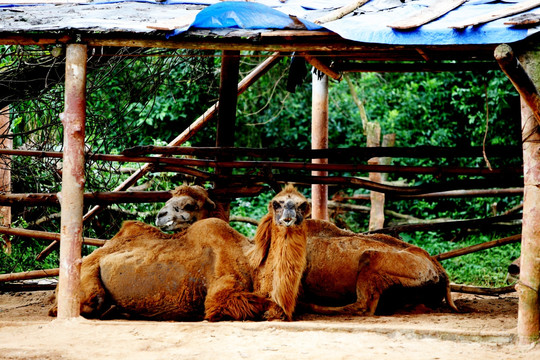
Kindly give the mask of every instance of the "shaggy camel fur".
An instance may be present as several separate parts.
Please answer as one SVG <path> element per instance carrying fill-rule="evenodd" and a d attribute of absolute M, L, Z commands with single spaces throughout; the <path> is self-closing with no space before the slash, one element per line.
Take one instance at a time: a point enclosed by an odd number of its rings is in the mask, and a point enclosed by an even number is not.
<path fill-rule="evenodd" d="M 184 230 L 196 221 L 207 218 L 214 217 L 227 221 L 227 217 L 223 211 L 210 199 L 207 192 L 203 187 L 196 185 L 191 186 L 185 185 L 181 185 L 171 192 L 172 198 L 168 200 L 164 206 L 159 212 L 156 218 L 156 226 L 165 231 L 177 231 Z"/>
<path fill-rule="evenodd" d="M 250 262 L 254 268 L 254 288 L 256 293 L 269 298 L 272 302 L 265 316 L 268 320 L 277 319 L 291 320 L 296 306 L 302 275 L 306 266 L 307 226 L 305 219 L 310 213 L 310 207 L 305 197 L 298 192 L 295 188 L 289 185 L 272 199 L 268 208 L 269 213 L 262 218 L 256 232 L 254 240 L 254 247 L 249 251 Z"/>
<path fill-rule="evenodd" d="M 203 320 L 216 321 L 224 319 L 243 320 L 260 318 L 267 306 L 267 299 L 253 294 L 251 269 L 242 249 L 245 238 L 220 219 L 211 218 L 198 221 L 181 233 L 167 234 L 152 226 L 136 221 L 125 222 L 119 232 L 104 246 L 83 259 L 81 271 L 81 286 L 80 291 L 81 315 L 92 318 L 108 317 L 112 314 L 127 314 L 131 317 L 159 320 Z M 56 313 L 56 305 L 49 312 L 53 317 Z"/>

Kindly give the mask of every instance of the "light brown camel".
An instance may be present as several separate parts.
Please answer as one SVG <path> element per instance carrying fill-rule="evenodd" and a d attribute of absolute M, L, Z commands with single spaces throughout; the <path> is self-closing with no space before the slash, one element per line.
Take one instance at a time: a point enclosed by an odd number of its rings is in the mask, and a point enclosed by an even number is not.
<path fill-rule="evenodd" d="M 254 238 L 254 246 L 249 252 L 250 263 L 254 268 L 254 288 L 256 293 L 269 298 L 272 302 L 265 316 L 268 320 L 277 319 L 291 320 L 296 307 L 302 276 L 306 266 L 307 224 L 304 220 L 310 213 L 310 207 L 307 199 L 292 186 L 288 185 L 272 199 L 268 207 L 268 213 L 261 220 Z"/>
<path fill-rule="evenodd" d="M 340 229 L 328 222 L 319 220 L 304 220 L 309 208 L 306 199 L 294 187 L 289 186 L 271 201 L 268 214 L 261 220 L 250 255 L 250 263 L 256 267 L 254 283 L 255 289 L 263 294 L 270 294 L 272 300 L 284 310 L 286 319 L 290 319 L 296 303 L 296 297 L 301 289 L 300 301 L 304 310 L 325 314 L 345 314 L 370 315 L 392 311 L 407 304 L 424 304 L 430 306 L 438 305 L 445 298 L 448 305 L 457 311 L 451 297 L 448 277 L 441 265 L 422 249 L 387 235 L 361 235 Z M 297 280 L 305 265 L 300 290 L 292 280 Z M 286 228 L 283 219 L 294 226 Z M 301 258 L 304 253 L 306 257 L 306 263 Z M 287 259 L 283 253 L 288 253 Z"/>
<path fill-rule="evenodd" d="M 177 231 L 184 230 L 196 221 L 207 218 L 214 217 L 227 221 L 227 217 L 221 208 L 217 207 L 215 203 L 209 198 L 208 193 L 203 187 L 196 185 L 191 186 L 185 185 L 181 185 L 171 192 L 172 197 L 168 200 L 164 206 L 159 212 L 156 218 L 156 226 L 165 231 Z"/>
<path fill-rule="evenodd" d="M 213 218 L 198 221 L 181 233 L 165 234 L 155 227 L 136 221 L 125 222 L 119 232 L 103 247 L 98 249 L 83 259 L 81 271 L 81 285 L 80 289 L 81 315 L 92 318 L 110 316 L 112 308 L 115 314 L 127 314 L 131 317 L 160 320 L 203 320 L 216 321 L 224 319 L 240 320 L 259 319 L 267 306 L 267 299 L 253 294 L 251 269 L 242 249 L 246 239 L 222 220 Z M 56 315 L 56 305 L 48 312 L 52 316 Z"/>

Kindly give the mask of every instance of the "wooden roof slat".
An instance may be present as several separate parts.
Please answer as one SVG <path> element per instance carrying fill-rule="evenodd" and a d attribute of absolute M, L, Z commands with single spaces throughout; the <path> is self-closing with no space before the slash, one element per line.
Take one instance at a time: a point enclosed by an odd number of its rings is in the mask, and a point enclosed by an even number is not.
<path fill-rule="evenodd" d="M 507 21 L 504 22 L 505 25 L 522 26 L 532 26 L 537 24 L 540 23 L 540 14 L 536 13 L 533 13 L 529 14 L 524 14 L 511 18 Z"/>
<path fill-rule="evenodd" d="M 460 23 L 451 26 L 451 28 L 457 29 L 461 29 L 465 28 L 469 26 L 476 26 L 502 18 L 509 16 L 518 14 L 525 11 L 533 9 L 540 6 L 540 0 L 527 0 L 504 8 L 500 10 L 487 14 L 470 18 Z"/>
<path fill-rule="evenodd" d="M 432 21 L 444 15 L 458 7 L 462 5 L 466 0 L 446 0 L 448 1 L 438 2 L 431 6 L 425 9 L 423 9 L 409 17 L 399 20 L 398 20 L 386 26 L 388 26 L 394 29 L 405 30 L 412 29 L 423 25 Z"/>

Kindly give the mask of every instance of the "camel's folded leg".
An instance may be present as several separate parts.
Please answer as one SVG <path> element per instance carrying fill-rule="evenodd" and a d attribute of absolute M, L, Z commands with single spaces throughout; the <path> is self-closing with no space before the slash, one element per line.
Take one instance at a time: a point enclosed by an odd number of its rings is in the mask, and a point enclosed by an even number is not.
<path fill-rule="evenodd" d="M 341 314 L 374 315 L 382 293 L 389 288 L 396 285 L 406 288 L 415 288 L 429 283 L 433 284 L 447 279 L 440 279 L 440 274 L 430 258 L 421 253 L 417 254 L 413 251 L 405 250 L 393 252 L 388 252 L 373 250 L 368 250 L 363 253 L 359 260 L 358 273 L 356 285 L 357 302 L 339 307 L 331 307 L 312 304 L 302 304 L 303 308 L 316 313 L 334 315 Z"/>
<path fill-rule="evenodd" d="M 238 320 L 256 320 L 261 318 L 261 314 L 267 309 L 268 300 L 251 292 L 245 291 L 246 290 L 238 285 L 242 282 L 237 280 L 231 275 L 227 275 L 214 282 L 216 284 L 211 286 L 208 290 L 205 301 L 205 319 L 211 321 L 218 321 L 227 319 Z"/>
<path fill-rule="evenodd" d="M 96 251 L 85 258 L 84 258 L 81 267 L 81 279 L 79 291 L 79 298 L 81 306 L 80 311 L 82 315 L 89 318 L 98 317 L 107 309 L 105 308 L 106 292 L 101 281 L 99 260 L 100 261 L 101 257 L 98 251 Z M 49 316 L 57 316 L 57 298 L 56 293 L 58 290 L 58 286 L 55 293 L 54 303 L 49 312 Z"/>

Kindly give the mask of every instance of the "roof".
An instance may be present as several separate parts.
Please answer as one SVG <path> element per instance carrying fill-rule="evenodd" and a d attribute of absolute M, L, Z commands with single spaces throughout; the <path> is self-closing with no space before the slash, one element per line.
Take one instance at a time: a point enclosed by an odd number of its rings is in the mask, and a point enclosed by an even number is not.
<path fill-rule="evenodd" d="M 291 39 L 310 39 L 316 41 L 321 50 L 336 50 L 336 41 L 342 41 L 339 49 L 355 51 L 367 44 L 369 49 L 378 45 L 392 49 L 397 47 L 420 46 L 446 47 L 461 46 L 465 51 L 469 45 L 475 50 L 486 49 L 485 57 L 492 57 L 492 45 L 516 42 L 525 39 L 538 32 L 537 24 L 540 20 L 540 0 L 508 1 L 480 0 L 368 0 L 357 0 L 353 11 L 340 18 L 328 20 L 328 16 L 351 4 L 351 0 L 271 0 L 241 1 L 197 0 L 168 0 L 161 2 L 150 0 L 79 3 L 56 3 L 52 0 L 42 0 L 50 3 L 41 3 L 37 0 L 26 0 L 29 4 L 13 4 L 0 0 L 0 43 L 6 43 L 7 39 L 16 35 L 54 36 L 58 42 L 60 35 L 75 34 L 105 38 L 118 37 L 129 35 L 168 41 L 183 41 L 190 36 L 197 36 L 207 41 L 210 34 L 221 39 L 219 44 L 229 43 L 235 38 L 237 46 L 246 43 L 255 48 L 260 45 L 261 49 L 291 51 Z M 468 58 L 473 55 L 465 52 L 462 56 Z M 296 45 L 305 44 L 303 40 Z"/>

